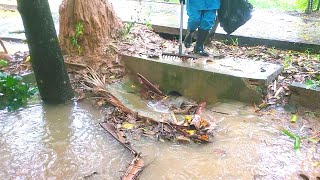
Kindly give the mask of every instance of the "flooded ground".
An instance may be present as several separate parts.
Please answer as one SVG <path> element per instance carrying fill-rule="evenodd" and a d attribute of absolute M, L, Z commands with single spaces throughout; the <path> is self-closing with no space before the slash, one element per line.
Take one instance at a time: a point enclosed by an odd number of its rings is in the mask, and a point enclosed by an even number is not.
<path fill-rule="evenodd" d="M 295 153 L 293 149 L 293 141 L 279 131 L 276 125 L 282 125 L 299 134 L 304 134 L 305 129 L 312 127 L 319 132 L 319 119 L 308 119 L 308 124 L 301 118 L 296 124 L 288 126 L 288 121 L 282 113 L 281 109 L 274 115 L 260 117 L 248 106 L 242 103 L 231 101 L 208 106 L 204 114 L 206 118 L 217 125 L 217 131 L 212 143 L 199 145 L 199 144 L 182 145 L 175 142 L 160 142 L 143 136 L 139 141 L 133 141 L 133 147 L 142 153 L 147 165 L 141 175 L 141 179 L 209 179 L 299 179 L 299 173 L 304 174 L 313 179 L 320 175 L 320 149 L 318 144 L 302 142 L 301 153 Z M 86 177 L 90 179 L 119 179 L 131 159 L 130 153 L 100 127 L 98 123 L 103 121 L 103 113 L 91 106 L 90 102 L 74 103 L 56 106 L 44 105 L 37 103 L 12 113 L 0 111 L 0 155 L 0 179 L 82 179 Z M 122 99 L 128 106 L 155 117 L 167 116 L 165 107 L 141 100 L 139 96 L 133 93 L 128 93 L 128 89 L 120 85 L 113 87 L 112 92 Z M 216 113 L 212 111 L 224 112 L 229 115 Z"/>
<path fill-rule="evenodd" d="M 98 124 L 102 117 L 99 111 L 93 109 L 89 103 L 73 104 L 53 106 L 38 104 L 31 105 L 24 109 L 13 113 L 1 112 L 0 129 L 1 144 L 0 171 L 0 179 L 76 179 L 81 178 L 94 172 L 98 172 L 103 175 L 104 179 L 113 179 L 120 176 L 119 170 L 125 168 L 128 154 L 119 144 L 102 130 Z"/>

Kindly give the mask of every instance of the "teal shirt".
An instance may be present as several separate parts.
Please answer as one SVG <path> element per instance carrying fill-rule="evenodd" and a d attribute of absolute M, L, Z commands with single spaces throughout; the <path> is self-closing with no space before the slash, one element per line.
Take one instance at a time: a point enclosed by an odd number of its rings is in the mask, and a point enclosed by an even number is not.
<path fill-rule="evenodd" d="M 212 10 L 219 9 L 220 7 L 220 0 L 186 0 L 186 6 L 187 10 Z"/>

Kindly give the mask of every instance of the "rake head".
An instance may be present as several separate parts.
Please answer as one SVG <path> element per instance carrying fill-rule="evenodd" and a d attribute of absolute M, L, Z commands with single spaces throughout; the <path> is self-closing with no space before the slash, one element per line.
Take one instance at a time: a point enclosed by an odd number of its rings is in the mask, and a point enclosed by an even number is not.
<path fill-rule="evenodd" d="M 181 55 L 174 53 L 162 53 L 162 58 L 168 60 L 183 60 L 181 61 L 193 60 L 197 58 L 196 56 L 183 54 Z"/>

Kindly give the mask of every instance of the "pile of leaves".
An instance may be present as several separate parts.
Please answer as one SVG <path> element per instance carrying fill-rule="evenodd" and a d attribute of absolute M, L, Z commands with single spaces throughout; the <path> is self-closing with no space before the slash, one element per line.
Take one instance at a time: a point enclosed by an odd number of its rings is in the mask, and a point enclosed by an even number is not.
<path fill-rule="evenodd" d="M 114 127 L 117 131 L 125 137 L 125 132 L 130 134 L 135 133 L 138 140 L 142 134 L 146 136 L 152 136 L 159 140 L 176 140 L 180 142 L 189 142 L 191 140 L 202 143 L 210 141 L 209 137 L 213 132 L 213 128 L 209 122 L 201 117 L 201 110 L 205 107 L 206 103 L 196 104 L 188 106 L 184 103 L 179 107 L 171 107 L 172 109 L 171 117 L 166 117 L 156 120 L 149 117 L 143 116 L 125 106 L 122 102 L 109 92 L 106 87 L 107 82 L 105 77 L 99 75 L 94 71 L 89 69 L 89 74 L 85 77 L 84 86 L 96 95 L 100 105 L 109 104 L 114 106 L 113 110 L 106 116 L 105 123 L 107 123 Z M 153 94 L 153 96 L 149 96 L 149 98 L 157 97 L 156 101 L 163 100 L 167 97 L 155 86 L 142 76 L 138 75 L 141 80 L 143 88 L 142 94 Z M 177 112 L 193 113 L 185 115 L 185 120 L 178 122 L 173 112 Z"/>
<path fill-rule="evenodd" d="M 22 81 L 21 77 L 4 74 L 0 72 L 0 109 L 4 109 L 6 108 L 10 111 L 16 110 L 23 106 L 27 104 L 28 98 L 29 98 L 34 95 L 37 91 L 37 89 L 29 84 L 27 83 L 22 82 Z"/>
<path fill-rule="evenodd" d="M 0 70 L 4 71 L 3 72 L 15 74 L 21 74 L 28 73 L 32 71 L 29 54 L 28 52 L 21 52 L 19 51 L 10 56 L 12 57 L 8 60 L 6 61 L 6 65 L 0 66 Z"/>
<path fill-rule="evenodd" d="M 181 143 L 190 143 L 192 139 L 194 142 L 203 143 L 210 142 L 209 137 L 213 135 L 213 125 L 201 117 L 201 112 L 206 104 L 202 103 L 198 105 L 194 104 L 188 106 L 184 104 L 179 107 L 172 107 L 172 117 L 169 118 L 155 119 L 141 115 L 125 106 L 122 102 L 109 92 L 107 88 L 108 78 L 104 75 L 97 74 L 92 68 L 88 67 L 82 83 L 83 87 L 94 94 L 99 105 L 102 106 L 106 104 L 112 105 L 110 113 L 106 114 L 104 122 L 100 123 L 101 127 L 105 129 L 110 134 L 127 149 L 131 152 L 133 158 L 126 171 L 122 176 L 121 179 L 136 179 L 144 167 L 144 161 L 142 158 L 141 154 L 131 147 L 130 141 L 127 139 L 128 135 L 134 139 L 138 140 L 142 135 L 157 139 L 161 141 L 167 140 L 171 141 L 176 140 Z M 157 87 L 141 75 L 138 74 L 142 88 L 141 93 L 146 95 L 144 98 L 160 101 L 167 98 Z M 194 114 L 185 116 L 185 120 L 178 122 L 174 115 L 174 111 L 177 112 L 193 113 Z"/>
<path fill-rule="evenodd" d="M 128 34 L 123 37 L 117 44 L 119 53 L 129 55 L 143 55 L 149 57 L 157 57 L 161 56 L 163 52 L 174 52 L 178 50 L 178 43 L 177 41 L 167 40 L 163 38 L 158 34 L 148 27 L 143 25 L 133 25 L 129 31 L 128 29 Z"/>

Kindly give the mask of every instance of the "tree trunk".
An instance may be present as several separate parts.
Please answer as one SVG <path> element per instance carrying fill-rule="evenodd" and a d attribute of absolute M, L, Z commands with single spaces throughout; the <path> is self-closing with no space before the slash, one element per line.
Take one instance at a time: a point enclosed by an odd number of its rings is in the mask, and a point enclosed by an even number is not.
<path fill-rule="evenodd" d="M 306 14 L 311 14 L 313 10 L 313 4 L 314 0 L 308 0 L 308 6 L 307 4 Z"/>
<path fill-rule="evenodd" d="M 73 97 L 73 93 L 67 72 L 65 68 L 63 57 L 59 45 L 49 5 L 47 0 L 17 0 L 18 8 L 22 18 L 25 30 L 25 34 L 26 36 L 31 58 L 31 61 L 42 100 L 49 103 L 59 103 L 67 101 Z"/>
<path fill-rule="evenodd" d="M 88 55 L 101 55 L 105 53 L 104 50 L 110 38 L 114 38 L 118 33 L 122 26 L 120 19 L 116 16 L 112 7 L 107 0 L 91 0 L 87 1 L 81 0 L 64 0 L 61 5 L 59 10 L 60 16 L 60 25 L 59 38 L 63 53 L 73 54 Z M 77 27 L 83 27 L 82 29 Z"/>

